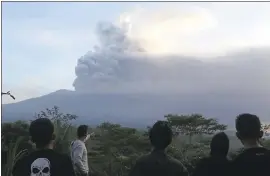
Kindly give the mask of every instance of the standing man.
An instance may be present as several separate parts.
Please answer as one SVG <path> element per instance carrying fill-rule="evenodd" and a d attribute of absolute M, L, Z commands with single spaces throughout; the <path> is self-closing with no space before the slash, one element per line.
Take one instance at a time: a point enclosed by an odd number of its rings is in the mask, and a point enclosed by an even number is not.
<path fill-rule="evenodd" d="M 29 131 L 31 138 L 32 142 L 35 143 L 37 150 L 23 157 L 16 162 L 13 168 L 12 173 L 13 176 L 61 176 L 59 175 L 68 176 L 76 176 L 73 169 L 71 160 L 68 155 L 63 155 L 58 153 L 53 150 L 55 137 L 54 132 L 54 126 L 52 122 L 47 118 L 40 118 L 33 121 L 30 125 Z"/>
<path fill-rule="evenodd" d="M 250 114 L 240 114 L 236 119 L 236 130 L 237 130 L 236 134 L 238 138 L 244 146 L 244 151 L 236 157 L 232 163 L 232 170 L 230 175 L 237 176 L 260 176 L 269 175 L 270 171 L 270 151 L 265 148 L 261 146 L 259 141 L 263 136 L 263 132 L 261 129 L 261 123 L 259 119 L 256 115 Z"/>
<path fill-rule="evenodd" d="M 82 125 L 78 127 L 77 132 L 77 140 L 73 141 L 71 144 L 71 156 L 74 167 L 75 172 L 77 176 L 88 176 L 89 171 L 88 160 L 87 149 L 85 143 L 90 137 L 93 133 L 92 134 L 88 134 L 88 126 L 86 125 Z"/>
<path fill-rule="evenodd" d="M 197 164 L 194 171 L 193 172 L 192 176 L 229 176 L 230 163 L 228 159 L 227 160 L 227 156 L 229 149 L 229 139 L 227 135 L 223 132 L 221 132 L 214 135 L 210 144 L 210 156 L 201 159 Z"/>
<path fill-rule="evenodd" d="M 165 150 L 169 146 L 172 141 L 172 131 L 167 122 L 165 121 L 159 121 L 154 124 L 149 133 L 149 138 L 151 143 L 153 147 L 153 151 L 149 154 L 141 157 L 137 161 L 135 165 L 130 174 L 130 176 L 187 176 L 189 175 L 186 169 L 182 164 L 181 162 L 167 155 Z"/>

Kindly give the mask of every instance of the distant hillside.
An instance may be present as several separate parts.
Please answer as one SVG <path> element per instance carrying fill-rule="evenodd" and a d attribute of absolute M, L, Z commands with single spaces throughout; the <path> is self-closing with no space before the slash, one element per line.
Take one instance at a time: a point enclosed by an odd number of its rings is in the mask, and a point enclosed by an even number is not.
<path fill-rule="evenodd" d="M 236 137 L 235 132 L 237 131 L 231 130 L 225 130 L 225 132 L 228 136 L 230 141 L 230 151 L 235 151 L 239 149 L 243 146 L 240 140 Z M 189 139 L 187 136 L 179 136 L 178 139 L 178 145 L 181 145 L 181 143 L 188 143 Z M 199 140 L 203 138 L 199 135 L 195 136 L 193 136 L 192 141 L 192 142 L 196 142 L 199 141 L 201 141 Z M 212 135 L 203 135 L 203 137 L 208 137 L 212 138 Z M 270 139 L 270 137 L 266 135 L 265 137 L 264 135 L 264 139 Z"/>
<path fill-rule="evenodd" d="M 207 117 L 218 118 L 220 122 L 226 124 L 230 127 L 234 128 L 234 120 L 237 115 L 245 112 L 258 114 L 263 121 L 269 122 L 270 112 L 269 104 L 270 105 L 269 63 L 270 52 L 269 48 L 259 48 L 255 49 L 249 48 L 242 51 L 236 52 L 215 58 L 216 62 L 203 62 L 196 58 L 190 58 L 179 56 L 166 57 L 166 61 L 158 65 L 149 60 L 141 59 L 137 60 L 133 58 L 127 59 L 122 58 L 114 69 L 113 75 L 112 79 L 92 79 L 91 74 L 93 70 L 88 70 L 87 76 L 78 76 L 74 82 L 74 88 L 78 91 L 61 90 L 39 97 L 30 99 L 16 103 L 3 105 L 2 110 L 2 119 L 5 121 L 10 121 L 18 119 L 31 119 L 34 113 L 38 112 L 47 108 L 51 108 L 55 105 L 59 107 L 61 112 L 76 114 L 80 117 L 77 123 L 82 123 L 97 124 L 106 121 L 114 122 L 129 126 L 144 127 L 151 124 L 158 119 L 162 119 L 165 114 L 172 113 L 185 114 L 200 113 Z M 78 93 L 90 91 L 94 93 Z M 133 93 L 135 92 L 146 92 L 144 93 Z"/>
<path fill-rule="evenodd" d="M 269 112 L 269 107 L 270 101 L 265 95 L 255 94 L 233 94 L 212 92 L 207 94 L 155 94 L 138 94 L 85 94 L 67 90 L 60 90 L 44 96 L 30 99 L 16 103 L 10 104 L 6 104 L 2 106 L 2 117 L 3 121 L 9 121 L 21 119 L 27 120 L 32 118 L 34 113 L 38 112 L 47 108 L 51 108 L 55 105 L 59 107 L 61 112 L 76 114 L 80 117 L 77 123 L 82 123 L 97 124 L 106 121 L 118 123 L 129 126 L 140 127 L 145 127 L 152 124 L 156 119 L 163 119 L 164 114 L 172 113 L 187 114 L 196 113 L 200 113 L 208 117 L 218 118 L 222 122 L 233 128 L 235 116 L 240 113 L 246 112 L 255 113 L 261 116 L 262 120 L 267 120 L 267 116 Z"/>

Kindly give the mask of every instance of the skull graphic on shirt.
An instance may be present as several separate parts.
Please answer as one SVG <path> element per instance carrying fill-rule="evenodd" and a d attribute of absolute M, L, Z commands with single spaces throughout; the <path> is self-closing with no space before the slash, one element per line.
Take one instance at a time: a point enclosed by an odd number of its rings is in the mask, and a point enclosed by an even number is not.
<path fill-rule="evenodd" d="M 31 176 L 49 176 L 51 175 L 50 170 L 50 161 L 46 158 L 37 158 L 31 165 Z"/>

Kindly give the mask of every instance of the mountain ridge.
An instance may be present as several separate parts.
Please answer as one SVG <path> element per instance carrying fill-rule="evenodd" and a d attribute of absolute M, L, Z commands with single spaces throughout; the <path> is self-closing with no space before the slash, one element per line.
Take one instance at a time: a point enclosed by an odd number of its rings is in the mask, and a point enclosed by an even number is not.
<path fill-rule="evenodd" d="M 43 96 L 29 99 L 15 103 L 2 105 L 2 120 L 6 121 L 23 119 L 27 120 L 31 119 L 34 114 L 41 111 L 54 106 L 58 106 L 61 112 L 75 114 L 79 116 L 78 123 L 88 122 L 94 124 L 98 124 L 105 121 L 131 126 L 140 127 L 150 125 L 157 120 L 163 119 L 164 115 L 171 113 L 174 114 L 182 114 L 201 113 L 207 117 L 218 118 L 221 123 L 228 124 L 231 128 L 234 122 L 234 118 L 240 113 L 246 112 L 255 113 L 263 117 L 267 115 L 268 109 L 264 106 L 270 101 L 266 98 L 262 99 L 255 94 L 250 102 L 244 100 L 253 97 L 251 96 L 240 99 L 241 95 L 237 95 L 226 93 L 217 93 L 179 94 L 168 93 L 160 94 L 139 93 L 133 94 L 109 93 L 83 93 L 67 90 L 59 90 Z"/>

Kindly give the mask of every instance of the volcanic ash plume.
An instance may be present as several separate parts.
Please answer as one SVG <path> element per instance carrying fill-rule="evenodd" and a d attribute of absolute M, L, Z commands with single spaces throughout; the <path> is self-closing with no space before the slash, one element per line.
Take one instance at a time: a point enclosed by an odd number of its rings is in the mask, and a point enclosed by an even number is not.
<path fill-rule="evenodd" d="M 269 58 L 270 54 L 268 49 L 263 49 L 245 50 L 238 53 L 234 53 L 220 57 L 216 56 L 209 59 L 206 57 L 185 57 L 180 53 L 174 55 L 166 54 L 156 54 L 160 52 L 153 52 L 155 47 L 146 47 L 144 38 L 148 42 L 156 37 L 135 37 L 134 26 L 131 26 L 128 21 L 123 20 L 121 24 L 117 25 L 110 23 L 99 23 L 96 28 L 96 33 L 99 41 L 99 45 L 94 47 L 92 51 L 79 58 L 75 70 L 77 76 L 73 84 L 76 91 L 85 92 L 114 92 L 128 93 L 141 92 L 176 93 L 189 93 L 210 92 L 214 91 L 221 92 L 231 92 L 235 93 L 240 92 L 246 92 L 250 94 L 256 93 L 265 94 L 269 93 L 270 86 L 269 82 L 270 78 L 269 66 L 270 62 Z M 152 26 L 163 27 L 165 32 L 167 26 L 171 29 L 171 24 L 169 25 L 163 21 L 157 20 L 157 24 L 161 24 Z M 153 43 L 162 43 L 164 40 L 164 46 L 167 45 L 166 34 L 162 33 L 163 40 L 157 40 Z M 180 14 L 179 18 L 169 17 L 165 20 L 176 19 L 179 21 L 183 20 L 186 15 Z M 142 31 L 144 30 L 135 30 L 140 31 L 141 36 L 146 36 L 155 30 L 146 30 L 146 35 Z M 188 19 L 197 23 L 200 15 L 190 18 L 190 14 Z M 184 27 L 185 23 L 181 23 L 178 28 Z M 174 36 L 171 31 L 167 36 Z M 183 49 L 180 44 L 179 50 Z M 182 29 L 181 36 L 184 33 Z"/>
<path fill-rule="evenodd" d="M 122 76 L 119 70 L 119 63 L 127 59 L 132 60 L 133 55 L 138 55 L 144 51 L 139 45 L 136 41 L 131 41 L 127 36 L 128 28 L 129 24 L 123 24 L 121 28 L 111 23 L 103 22 L 97 25 L 96 31 L 100 44 L 99 46 L 95 46 L 92 51 L 90 51 L 82 57 L 78 59 L 77 65 L 75 71 L 77 77 L 73 84 L 76 90 L 83 91 L 89 91 L 93 90 L 97 83 L 116 81 L 115 79 Z"/>

